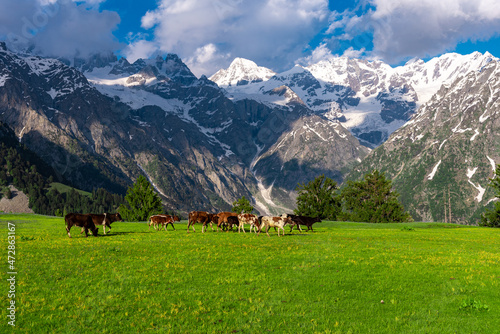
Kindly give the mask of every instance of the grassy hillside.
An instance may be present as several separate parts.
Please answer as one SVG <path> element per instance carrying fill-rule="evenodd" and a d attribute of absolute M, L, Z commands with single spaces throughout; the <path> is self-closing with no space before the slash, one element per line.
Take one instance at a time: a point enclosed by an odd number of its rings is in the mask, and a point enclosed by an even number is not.
<path fill-rule="evenodd" d="M 373 224 L 328 222 L 315 224 L 315 233 L 294 233 L 278 238 L 273 231 L 270 238 L 265 235 L 208 232 L 203 235 L 198 224 L 196 233 L 186 233 L 186 222 L 176 225 L 177 231 L 149 232 L 145 223 L 114 223 L 110 235 L 86 238 L 81 236 L 78 228 L 73 228 L 71 240 L 66 234 L 63 219 L 33 215 L 0 215 L 0 247 L 4 250 L 3 263 L 6 273 L 7 223 L 15 224 L 17 285 L 17 329 L 25 332 L 56 333 L 133 333 L 151 331 L 174 333 L 493 333 L 500 329 L 500 266 L 500 230 L 474 227 L 429 223 L 391 224 Z M 7 293 L 2 293 L 0 299 L 2 321 L 0 332 L 6 332 Z M 6 292 L 8 288 L 5 280 L 1 287 Z"/>
<path fill-rule="evenodd" d="M 50 184 L 50 189 L 54 189 L 58 191 L 59 193 L 63 194 L 68 192 L 74 189 L 81 195 L 86 195 L 84 196 L 92 197 L 92 193 L 88 192 L 74 188 L 71 187 L 67 185 L 60 183 L 54 182 Z"/>

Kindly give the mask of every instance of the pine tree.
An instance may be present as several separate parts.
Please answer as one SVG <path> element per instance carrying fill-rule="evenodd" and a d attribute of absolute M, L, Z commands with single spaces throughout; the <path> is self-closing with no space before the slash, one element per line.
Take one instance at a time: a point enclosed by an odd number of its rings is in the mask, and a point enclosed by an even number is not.
<path fill-rule="evenodd" d="M 133 186 L 127 190 L 127 193 L 125 199 L 128 205 L 122 204 L 119 209 L 119 211 L 124 220 L 131 221 L 146 221 L 151 215 L 160 214 L 163 212 L 162 203 L 160 198 L 152 186 L 142 174 Z"/>
<path fill-rule="evenodd" d="M 236 201 L 231 205 L 233 205 L 232 212 L 239 213 L 250 213 L 253 211 L 254 207 L 250 204 L 249 200 L 244 197 L 246 196 L 243 196 L 243 197 Z"/>
<path fill-rule="evenodd" d="M 324 219 L 335 220 L 340 212 L 340 199 L 336 191 L 338 189 L 337 184 L 335 181 L 323 175 L 317 177 L 313 180 L 306 184 L 298 184 L 296 189 L 299 194 L 297 198 L 297 209 L 293 211 L 296 214 L 311 217 L 318 217 L 323 220 Z"/>
<path fill-rule="evenodd" d="M 484 214 L 481 215 L 481 220 L 479 224 L 480 226 L 491 227 L 495 227 L 500 228 L 500 202 L 495 202 L 494 207 L 492 210 L 487 209 Z M 496 191 L 495 197 L 500 198 L 500 164 L 497 164 L 494 177 L 490 179 L 490 186 Z"/>
<path fill-rule="evenodd" d="M 381 173 L 377 170 L 373 170 L 372 172 L 365 175 L 363 181 L 348 181 L 347 185 L 342 191 L 341 195 L 343 202 L 343 219 L 358 222 L 383 223 L 412 221 L 411 216 L 406 212 L 398 200 L 399 195 L 396 191 L 392 191 L 392 181 L 385 178 L 385 174 Z"/>

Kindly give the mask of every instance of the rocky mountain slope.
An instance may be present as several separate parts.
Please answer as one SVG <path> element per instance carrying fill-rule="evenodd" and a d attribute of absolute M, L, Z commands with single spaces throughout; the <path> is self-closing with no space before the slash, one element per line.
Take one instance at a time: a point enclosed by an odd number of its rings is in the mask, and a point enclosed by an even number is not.
<path fill-rule="evenodd" d="M 413 60 L 402 66 L 394 68 L 380 61 L 369 61 L 339 57 L 317 63 L 307 67 L 297 65 L 291 70 L 273 75 L 271 70 L 259 67 L 255 63 L 237 58 L 227 69 L 223 69 L 209 78 L 225 89 L 233 99 L 244 99 L 251 98 L 269 104 L 282 102 L 273 98 L 272 91 L 278 87 L 287 87 L 294 93 L 316 114 L 334 120 L 338 120 L 367 146 L 374 147 L 384 142 L 390 134 L 408 121 L 412 115 L 438 91 L 442 84 L 449 83 L 471 71 L 478 70 L 495 58 L 490 53 L 482 54 L 478 52 L 469 55 L 447 54 L 429 61 Z"/>
<path fill-rule="evenodd" d="M 393 133 L 385 143 L 372 152 L 350 176 L 355 179 L 375 167 L 386 172 L 388 177 L 393 179 L 395 188 L 401 193 L 402 201 L 416 219 L 427 221 L 439 221 L 450 220 L 454 222 L 475 223 L 482 209 L 494 200 L 494 195 L 488 184 L 500 159 L 500 61 L 492 59 L 480 68 L 467 73 L 453 82 L 443 86 L 403 127 Z"/>
<path fill-rule="evenodd" d="M 277 87 L 268 93 L 276 103 L 268 104 L 250 99 L 231 100 L 216 84 L 204 77 L 196 78 L 182 61 L 175 55 L 130 63 L 125 59 L 118 60 L 113 56 L 97 56 L 89 61 L 75 61 L 73 68 L 60 61 L 12 53 L 0 42 L 0 120 L 12 127 L 20 141 L 37 152 L 73 185 L 85 190 L 100 187 L 123 193 L 139 174 L 145 174 L 161 195 L 167 205 L 176 210 L 227 210 L 232 202 L 242 196 L 253 199 L 261 212 L 280 212 L 293 209 L 294 199 L 290 189 L 294 189 L 298 182 L 306 182 L 314 173 L 298 174 L 293 178 L 280 176 L 297 167 L 314 165 L 316 169 L 340 181 L 348 165 L 364 157 L 368 151 L 336 121 L 314 115 L 294 92 L 285 87 Z M 310 131 L 310 150 L 321 149 L 324 156 L 335 160 L 321 161 L 311 155 L 272 156 L 281 150 L 276 141 L 289 133 L 296 132 L 302 123 L 301 133 Z"/>

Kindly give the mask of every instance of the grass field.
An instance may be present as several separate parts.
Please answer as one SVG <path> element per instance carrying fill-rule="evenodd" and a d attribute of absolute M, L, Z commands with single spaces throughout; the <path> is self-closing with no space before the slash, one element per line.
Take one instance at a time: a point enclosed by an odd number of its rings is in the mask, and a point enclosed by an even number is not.
<path fill-rule="evenodd" d="M 186 233 L 186 223 L 176 224 L 177 231 L 149 232 L 145 223 L 114 223 L 110 235 L 85 238 L 73 227 L 71 240 L 66 234 L 63 219 L 33 215 L 5 215 L 0 215 L 2 277 L 7 277 L 8 222 L 15 224 L 16 246 L 16 332 L 37 333 L 298 333 L 500 333 L 500 229 L 492 229 L 429 223 L 393 224 L 370 224 L 327 222 L 315 224 L 315 233 L 288 233 L 283 237 L 249 234 L 207 232 L 203 234 L 198 224 L 196 233 Z M 4 278 L 0 287 L 1 333 L 12 330 L 8 324 L 8 284 Z"/>

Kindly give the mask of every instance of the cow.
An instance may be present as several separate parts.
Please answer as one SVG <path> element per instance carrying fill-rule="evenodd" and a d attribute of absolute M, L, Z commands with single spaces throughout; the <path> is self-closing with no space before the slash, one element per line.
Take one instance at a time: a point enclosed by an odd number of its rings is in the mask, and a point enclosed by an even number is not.
<path fill-rule="evenodd" d="M 103 214 L 90 214 L 94 223 L 94 225 L 102 225 L 103 227 L 104 235 L 106 235 L 106 225 L 109 229 L 108 233 L 111 229 L 111 228 L 110 224 L 114 222 L 119 221 L 123 222 L 123 220 L 120 214 L 118 213 L 113 214 L 105 213 Z M 81 234 L 82 234 L 84 230 L 82 227 Z"/>
<path fill-rule="evenodd" d="M 237 216 L 239 221 L 238 230 L 238 232 L 240 232 L 240 228 L 242 228 L 244 233 L 246 233 L 245 231 L 244 224 L 249 224 L 250 226 L 250 232 L 252 232 L 253 227 L 256 234 L 259 223 L 258 225 L 258 217 L 255 215 L 247 213 L 243 214 L 240 214 Z"/>
<path fill-rule="evenodd" d="M 298 227 L 302 232 L 302 230 L 299 225 L 303 225 L 307 226 L 307 231 L 311 230 L 312 232 L 313 230 L 312 225 L 317 222 L 321 222 L 322 220 L 318 217 L 313 218 L 311 217 L 296 215 L 288 215 L 294 223 L 291 227 L 290 232 L 292 231 L 294 226 L 298 226 Z"/>
<path fill-rule="evenodd" d="M 148 230 L 150 230 L 152 224 L 155 230 L 159 229 L 159 227 L 162 223 L 162 218 L 161 220 L 160 215 L 153 215 L 148 218 L 149 223 L 148 226 L 149 227 Z"/>
<path fill-rule="evenodd" d="M 278 236 L 280 236 L 279 230 L 280 228 L 283 232 L 283 237 L 285 233 L 284 228 L 284 226 L 288 224 L 292 224 L 292 222 L 291 218 L 286 215 L 288 214 L 283 214 L 283 215 L 279 217 L 265 216 L 261 217 L 261 222 L 258 233 L 259 235 L 263 227 L 265 227 L 267 235 L 270 237 L 268 231 L 270 227 L 277 227 L 278 229 Z"/>
<path fill-rule="evenodd" d="M 228 228 L 232 231 L 233 230 L 233 226 L 238 226 L 238 230 L 240 226 L 240 220 L 239 222 L 238 216 L 232 215 L 227 217 Z"/>
<path fill-rule="evenodd" d="M 227 218 L 231 216 L 238 216 L 238 213 L 226 212 L 221 212 L 217 214 L 218 218 L 217 229 L 218 232 L 220 227 L 222 231 L 223 226 L 225 225 L 229 225 Z"/>
<path fill-rule="evenodd" d="M 194 232 L 195 232 L 194 224 L 197 222 L 202 223 L 202 231 L 204 234 L 204 231 L 209 223 L 212 224 L 214 221 L 214 215 L 207 212 L 201 211 L 191 211 L 188 217 L 188 221 L 187 232 L 189 232 L 189 227 L 191 226 L 192 227 Z M 212 229 L 213 231 L 213 228 L 211 224 Z"/>
<path fill-rule="evenodd" d="M 212 229 L 213 232 L 214 230 L 213 225 L 214 223 L 217 227 L 219 217 L 215 214 L 209 213 L 208 216 L 208 220 L 204 223 L 202 228 L 202 232 L 206 231 L 207 225 L 210 224 L 210 226 Z"/>
<path fill-rule="evenodd" d="M 168 223 L 169 225 L 170 223 L 175 231 L 175 228 L 173 224 L 174 221 L 180 221 L 179 217 L 177 216 L 165 215 L 152 215 L 154 216 L 150 216 L 148 220 L 150 221 L 148 225 L 150 230 L 152 224 L 155 230 L 161 230 L 163 226 L 166 231 L 167 229 Z"/>
<path fill-rule="evenodd" d="M 166 231 L 167 229 L 168 224 L 171 224 L 174 230 L 175 230 L 174 224 L 173 223 L 177 221 L 178 222 L 180 222 L 180 220 L 179 216 L 175 215 L 166 215 L 166 220 L 164 224 L 164 227 Z"/>
<path fill-rule="evenodd" d="M 74 226 L 82 227 L 85 232 L 85 237 L 88 237 L 88 230 L 91 230 L 94 236 L 97 237 L 98 233 L 98 228 L 96 228 L 91 216 L 92 215 L 86 214 L 69 213 L 65 217 L 66 230 L 69 237 L 71 238 L 70 229 Z"/>

